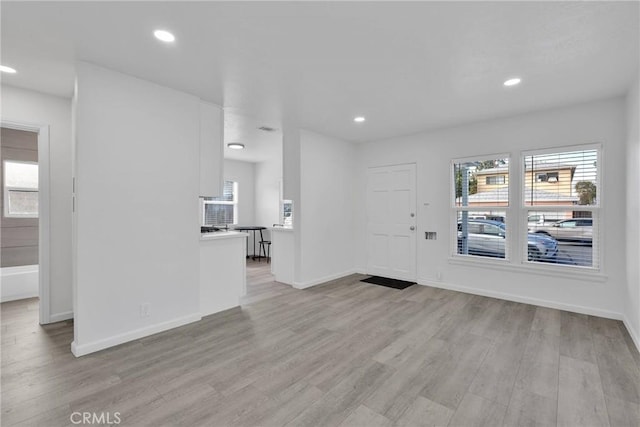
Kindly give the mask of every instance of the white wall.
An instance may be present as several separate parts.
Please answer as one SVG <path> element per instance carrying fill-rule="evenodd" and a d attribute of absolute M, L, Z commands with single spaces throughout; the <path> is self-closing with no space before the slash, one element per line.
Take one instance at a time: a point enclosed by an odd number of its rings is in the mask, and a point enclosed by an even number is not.
<path fill-rule="evenodd" d="M 239 191 L 238 206 L 238 223 L 244 225 L 254 225 L 255 221 L 255 165 L 254 163 L 248 162 L 224 159 L 224 179 L 238 182 Z"/>
<path fill-rule="evenodd" d="M 639 85 L 637 81 L 627 96 L 627 163 L 627 189 L 626 194 L 627 204 L 625 228 L 627 239 L 626 251 L 627 269 L 627 283 L 626 292 L 624 296 L 626 320 L 627 326 L 634 338 L 637 347 L 640 348 L 640 223 L 640 141 L 639 122 L 640 118 L 639 97 Z"/>
<path fill-rule="evenodd" d="M 280 157 L 274 157 L 273 159 L 261 162 L 255 164 L 255 225 L 262 226 L 271 227 L 276 223 L 280 223 L 280 189 L 282 177 L 282 162 Z M 264 238 L 269 239 L 269 230 L 263 232 Z"/>
<path fill-rule="evenodd" d="M 80 62 L 77 68 L 75 171 L 76 175 L 75 252 L 74 278 L 75 338 L 72 349 L 77 356 L 199 319 L 199 236 L 198 217 L 199 169 L 199 98 L 128 76 Z M 149 304 L 149 316 L 141 317 L 140 304 Z"/>
<path fill-rule="evenodd" d="M 72 310 L 71 229 L 72 225 L 71 214 L 72 157 L 71 152 L 72 143 L 71 128 L 71 100 L 3 85 L 1 97 L 2 120 L 26 124 L 49 125 L 50 150 L 50 314 L 52 321 L 58 321 L 73 317 Z"/>
<path fill-rule="evenodd" d="M 299 274 L 296 278 L 296 286 L 304 287 L 347 275 L 354 272 L 354 180 L 355 147 L 352 143 L 303 130 L 300 133 L 300 200 L 296 220 L 296 230 L 300 232 L 300 245 L 298 249 L 301 257 Z"/>
<path fill-rule="evenodd" d="M 418 210 L 417 275 L 420 282 L 468 289 L 469 291 L 612 317 L 620 317 L 622 312 L 622 292 L 626 282 L 625 265 L 625 214 L 625 101 L 620 98 L 462 126 L 426 133 L 359 145 L 358 149 L 359 167 L 358 188 L 365 189 L 367 167 L 415 162 L 417 166 L 417 202 Z M 450 159 L 460 157 L 509 152 L 518 158 L 520 150 L 568 146 L 602 141 L 604 164 L 602 210 L 604 265 L 605 282 L 539 275 L 515 265 L 510 270 L 450 264 Z M 359 269 L 365 271 L 366 231 L 365 193 L 360 191 L 354 203 L 360 208 L 356 223 L 358 247 L 355 251 L 358 257 L 356 263 Z M 423 238 L 425 231 L 436 231 L 439 239 L 427 241 Z M 441 282 L 437 278 L 438 273 L 442 274 Z"/>

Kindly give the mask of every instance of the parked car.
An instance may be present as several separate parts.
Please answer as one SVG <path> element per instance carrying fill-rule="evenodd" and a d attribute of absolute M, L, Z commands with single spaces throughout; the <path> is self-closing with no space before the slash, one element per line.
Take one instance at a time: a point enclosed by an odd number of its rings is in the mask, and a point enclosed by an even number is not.
<path fill-rule="evenodd" d="M 547 216 L 540 214 L 536 214 L 532 215 L 528 215 L 528 222 L 529 226 L 544 225 L 550 225 L 560 220 L 559 218 L 555 218 Z"/>
<path fill-rule="evenodd" d="M 467 242 L 468 254 L 489 257 L 505 258 L 505 248 L 506 226 L 502 221 L 473 219 L 467 221 Z M 558 251 L 558 244 L 557 240 L 547 235 L 528 233 L 527 241 L 528 245 L 528 260 L 533 261 L 542 261 L 553 262 Z M 463 243 L 462 223 L 458 222 L 458 253 L 462 253 Z"/>
<path fill-rule="evenodd" d="M 529 231 L 534 233 L 547 235 L 553 237 L 557 240 L 561 241 L 576 242 L 580 242 L 590 244 L 592 243 L 592 236 L 593 222 L 592 218 L 575 218 L 571 219 L 561 220 L 551 224 L 533 225 L 529 224 Z"/>

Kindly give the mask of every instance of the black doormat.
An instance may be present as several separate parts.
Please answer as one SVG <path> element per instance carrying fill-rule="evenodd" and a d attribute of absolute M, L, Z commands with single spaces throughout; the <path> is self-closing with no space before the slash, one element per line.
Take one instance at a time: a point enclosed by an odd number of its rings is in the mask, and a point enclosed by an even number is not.
<path fill-rule="evenodd" d="M 383 277 L 377 276 L 372 276 L 361 280 L 361 282 L 369 283 L 401 290 L 409 287 L 415 284 L 415 282 L 412 282 Z"/>

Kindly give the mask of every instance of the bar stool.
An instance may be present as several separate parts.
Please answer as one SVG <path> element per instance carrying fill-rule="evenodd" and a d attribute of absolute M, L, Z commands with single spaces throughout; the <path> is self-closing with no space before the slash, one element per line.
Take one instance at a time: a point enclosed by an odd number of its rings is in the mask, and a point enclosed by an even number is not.
<path fill-rule="evenodd" d="M 265 240 L 261 240 L 259 243 L 259 261 L 260 263 L 261 255 L 264 253 L 266 260 L 267 258 L 267 263 L 270 263 L 270 251 L 271 241 Z"/>

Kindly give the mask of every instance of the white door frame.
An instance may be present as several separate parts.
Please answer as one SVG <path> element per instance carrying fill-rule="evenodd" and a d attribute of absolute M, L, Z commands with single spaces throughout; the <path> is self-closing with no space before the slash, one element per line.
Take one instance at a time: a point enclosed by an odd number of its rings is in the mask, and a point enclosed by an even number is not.
<path fill-rule="evenodd" d="M 33 132 L 38 134 L 38 159 L 39 199 L 38 203 L 39 207 L 38 218 L 38 244 L 39 298 L 39 324 L 46 324 L 51 322 L 50 315 L 50 154 L 49 125 L 33 124 L 0 120 L 0 126 L 5 128 L 24 131 Z"/>

